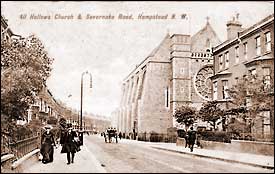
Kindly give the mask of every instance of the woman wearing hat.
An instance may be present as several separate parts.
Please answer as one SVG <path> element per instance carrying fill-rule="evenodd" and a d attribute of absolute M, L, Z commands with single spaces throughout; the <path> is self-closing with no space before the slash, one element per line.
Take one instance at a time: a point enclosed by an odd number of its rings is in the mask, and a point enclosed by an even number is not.
<path fill-rule="evenodd" d="M 42 162 L 43 163 L 45 164 L 49 162 L 53 162 L 53 156 L 54 150 L 53 146 L 55 146 L 55 143 L 53 133 L 49 131 L 53 128 L 49 125 L 47 125 L 44 127 L 46 131 L 42 134 L 41 141 L 41 147 L 40 151 L 43 157 Z"/>

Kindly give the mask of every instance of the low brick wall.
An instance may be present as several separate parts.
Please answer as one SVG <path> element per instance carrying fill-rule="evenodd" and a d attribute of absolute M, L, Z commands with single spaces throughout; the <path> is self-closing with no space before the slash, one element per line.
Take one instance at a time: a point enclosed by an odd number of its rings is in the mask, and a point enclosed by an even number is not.
<path fill-rule="evenodd" d="M 13 173 L 12 169 L 11 168 L 12 163 L 15 158 L 16 157 L 12 154 L 6 154 L 8 155 L 1 156 L 1 173 Z"/>
<path fill-rule="evenodd" d="M 263 142 L 236 140 L 231 140 L 231 143 L 224 143 L 211 141 L 207 141 L 201 140 L 200 143 L 201 143 L 201 147 L 207 149 L 222 150 L 235 152 L 246 153 L 258 154 L 263 155 L 274 156 L 274 143 L 267 142 Z"/>
<path fill-rule="evenodd" d="M 176 146 L 185 146 L 186 142 L 184 138 L 180 138 L 178 137 L 176 141 Z"/>
<path fill-rule="evenodd" d="M 165 134 L 153 133 L 138 133 L 138 140 L 141 141 L 157 142 L 164 142 L 175 143 L 176 141 L 176 136 L 172 135 Z"/>
<path fill-rule="evenodd" d="M 38 161 L 38 157 L 40 153 L 40 150 L 38 149 L 35 150 L 27 154 L 21 158 L 15 161 L 14 162 L 15 157 L 13 154 L 5 155 L 6 156 L 1 157 L 1 173 L 21 173 L 25 167 L 26 168 L 27 168 L 32 165 Z"/>

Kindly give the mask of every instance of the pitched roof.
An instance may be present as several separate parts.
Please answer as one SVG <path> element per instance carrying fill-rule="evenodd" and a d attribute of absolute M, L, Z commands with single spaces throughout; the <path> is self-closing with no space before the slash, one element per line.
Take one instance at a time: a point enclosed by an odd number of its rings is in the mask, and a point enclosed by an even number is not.
<path fill-rule="evenodd" d="M 166 40 L 167 39 L 169 38 L 170 40 L 170 36 L 168 32 L 166 35 L 159 45 L 150 53 L 148 57 L 151 57 L 155 55 L 163 44 Z"/>
<path fill-rule="evenodd" d="M 205 52 L 208 46 L 207 45 L 207 41 L 209 41 L 211 46 L 215 46 L 221 43 L 221 42 L 216 33 L 208 21 L 205 26 L 206 27 L 204 27 L 191 37 L 191 51 L 194 52 Z"/>

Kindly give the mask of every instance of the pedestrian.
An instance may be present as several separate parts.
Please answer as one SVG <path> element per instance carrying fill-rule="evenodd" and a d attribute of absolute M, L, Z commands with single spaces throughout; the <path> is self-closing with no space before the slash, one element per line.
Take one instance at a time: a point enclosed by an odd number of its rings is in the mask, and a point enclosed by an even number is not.
<path fill-rule="evenodd" d="M 118 134 L 120 141 L 122 137 L 122 133 L 120 132 L 119 132 L 119 136 Z"/>
<path fill-rule="evenodd" d="M 104 132 L 102 132 L 105 142 L 106 144 L 107 142 L 106 133 Z"/>
<path fill-rule="evenodd" d="M 188 146 L 189 148 L 188 144 L 189 145 L 188 133 L 185 131 L 184 130 L 183 137 L 185 141 L 185 148 Z"/>
<path fill-rule="evenodd" d="M 189 147 L 191 152 L 193 152 L 193 148 L 195 143 L 196 137 L 196 131 L 192 129 L 194 128 L 192 126 L 188 132 L 188 141 Z"/>
<path fill-rule="evenodd" d="M 70 163 L 74 163 L 74 160 L 75 154 L 77 151 L 77 143 L 75 139 L 77 138 L 77 136 L 76 132 L 72 130 L 71 124 L 68 124 L 68 127 L 66 133 L 65 133 L 63 138 L 64 142 L 63 143 L 65 144 L 62 144 L 62 148 L 61 153 L 66 153 L 67 155 L 67 164 L 69 165 Z"/>
<path fill-rule="evenodd" d="M 45 125 L 47 126 L 43 127 L 47 130 L 42 134 L 41 141 L 41 147 L 40 151 L 43 157 L 42 159 L 42 163 L 47 164 L 45 163 L 53 162 L 54 146 L 56 146 L 54 139 L 53 133 L 50 130 L 53 128 L 49 125 Z"/>

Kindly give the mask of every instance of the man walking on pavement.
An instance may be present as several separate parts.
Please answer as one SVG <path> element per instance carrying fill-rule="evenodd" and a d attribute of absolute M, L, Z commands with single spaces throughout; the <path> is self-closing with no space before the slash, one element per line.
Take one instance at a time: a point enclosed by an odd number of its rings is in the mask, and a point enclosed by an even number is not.
<path fill-rule="evenodd" d="M 188 132 L 188 142 L 190 149 L 191 152 L 193 152 L 193 148 L 195 143 L 196 137 L 196 131 L 192 129 L 194 128 L 192 126 Z"/>
<path fill-rule="evenodd" d="M 69 126 L 68 124 L 68 129 L 64 136 L 64 143 L 62 147 L 61 153 L 67 153 L 67 164 L 74 163 L 74 158 L 75 154 L 77 151 L 77 143 L 75 139 L 77 138 L 77 136 L 76 132 L 72 130 L 72 128 L 71 123 Z"/>

